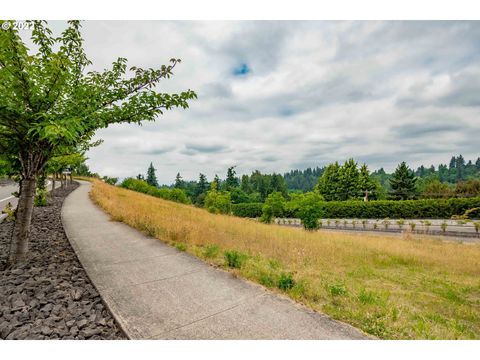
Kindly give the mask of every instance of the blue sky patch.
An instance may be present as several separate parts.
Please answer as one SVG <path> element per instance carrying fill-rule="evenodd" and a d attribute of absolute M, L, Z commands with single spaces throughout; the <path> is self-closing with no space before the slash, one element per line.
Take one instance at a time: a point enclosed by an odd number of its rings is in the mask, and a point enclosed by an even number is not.
<path fill-rule="evenodd" d="M 251 72 L 251 70 L 247 64 L 244 63 L 240 65 L 233 69 L 233 74 L 236 76 L 244 76 Z"/>

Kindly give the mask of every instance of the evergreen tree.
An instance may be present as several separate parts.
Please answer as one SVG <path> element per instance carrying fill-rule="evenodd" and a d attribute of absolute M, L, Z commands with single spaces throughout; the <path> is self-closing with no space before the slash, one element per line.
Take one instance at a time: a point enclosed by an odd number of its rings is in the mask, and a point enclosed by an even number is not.
<path fill-rule="evenodd" d="M 359 172 L 357 167 L 357 163 L 351 158 L 345 162 L 344 166 L 340 168 L 340 173 L 339 177 L 340 183 L 340 188 L 339 192 L 340 200 L 344 200 L 353 199 L 360 197 L 363 191 L 359 187 Z"/>
<path fill-rule="evenodd" d="M 215 189 L 213 190 L 219 191 L 220 189 L 220 184 L 221 182 L 217 174 L 216 173 L 213 181 L 211 185 L 211 189 Z"/>
<path fill-rule="evenodd" d="M 419 177 L 424 177 L 426 172 L 426 170 L 424 166 L 422 165 L 417 169 L 416 174 Z"/>
<path fill-rule="evenodd" d="M 288 173 L 285 173 L 283 177 L 287 185 L 287 188 L 291 190 L 300 190 L 304 192 L 312 191 L 318 182 L 319 179 L 323 172 L 324 168 L 317 167 L 315 168 L 308 168 L 305 170 L 293 170 Z"/>
<path fill-rule="evenodd" d="M 396 169 L 390 181 L 391 189 L 392 189 L 390 193 L 393 198 L 402 200 L 411 199 L 415 198 L 417 192 L 416 187 L 416 183 L 417 179 L 413 171 L 409 168 L 405 162 L 402 162 Z"/>
<path fill-rule="evenodd" d="M 440 181 L 443 182 L 448 182 L 449 178 L 449 171 L 446 164 L 440 164 L 438 168 L 438 176 Z"/>
<path fill-rule="evenodd" d="M 177 173 L 175 180 L 174 187 L 180 189 L 184 188 L 184 182 L 180 174 L 181 173 Z"/>
<path fill-rule="evenodd" d="M 228 191 L 239 186 L 239 183 L 238 178 L 235 177 L 236 173 L 234 169 L 235 169 L 235 166 L 231 166 L 233 167 L 229 167 L 227 171 L 227 175 L 225 183 L 226 190 Z"/>
<path fill-rule="evenodd" d="M 259 193 L 262 202 L 265 201 L 265 200 L 270 192 L 271 186 L 270 187 L 271 181 L 271 176 L 269 175 L 264 175 L 259 172 L 261 171 L 255 170 L 250 177 L 250 183 L 252 187 L 253 191 Z"/>
<path fill-rule="evenodd" d="M 372 179 L 371 180 L 370 174 L 368 168 L 366 164 L 363 164 L 360 169 L 358 184 L 359 189 L 367 196 L 367 200 L 370 193 L 375 190 L 376 186 Z"/>
<path fill-rule="evenodd" d="M 240 183 L 241 190 L 248 194 L 252 193 L 253 190 L 252 189 L 250 182 L 249 176 L 247 175 L 243 175 L 241 179 L 241 185 Z"/>
<path fill-rule="evenodd" d="M 202 193 L 206 192 L 209 188 L 209 185 L 206 177 L 204 174 L 200 173 L 199 176 L 199 180 L 196 187 L 196 192 L 197 196 Z"/>
<path fill-rule="evenodd" d="M 209 188 L 209 185 L 206 176 L 200 172 L 199 176 L 199 180 L 195 187 L 194 198 L 195 196 L 195 203 L 198 205 L 203 206 L 204 204 L 204 200 L 207 192 Z"/>
<path fill-rule="evenodd" d="M 456 160 L 455 156 L 452 156 L 452 157 L 449 164 L 449 169 L 454 169 L 456 164 Z"/>
<path fill-rule="evenodd" d="M 340 172 L 341 168 L 337 161 L 333 164 L 330 164 L 325 168 L 323 173 L 318 182 L 316 188 L 319 193 L 328 201 L 335 200 L 339 200 L 340 196 L 340 186 L 339 188 L 340 180 Z"/>
<path fill-rule="evenodd" d="M 464 180 L 465 161 L 462 155 L 459 155 L 456 159 L 455 165 L 456 171 L 456 182 Z"/>
<path fill-rule="evenodd" d="M 268 193 L 279 192 L 283 195 L 282 196 L 286 197 L 288 192 L 287 187 L 287 186 L 284 179 L 280 174 L 276 174 L 274 173 L 271 178 L 270 187 Z"/>
<path fill-rule="evenodd" d="M 150 185 L 153 186 L 158 187 L 158 182 L 156 176 L 156 169 L 154 168 L 152 162 L 149 167 L 148 166 L 146 182 Z"/>
<path fill-rule="evenodd" d="M 137 180 L 145 180 L 143 175 L 142 174 L 138 174 L 136 177 Z"/>

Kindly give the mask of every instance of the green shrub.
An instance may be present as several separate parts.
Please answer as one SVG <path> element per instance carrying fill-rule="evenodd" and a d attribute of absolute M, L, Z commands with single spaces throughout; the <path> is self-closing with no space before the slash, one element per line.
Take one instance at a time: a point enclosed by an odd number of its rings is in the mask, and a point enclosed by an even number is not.
<path fill-rule="evenodd" d="M 111 177 L 105 176 L 101 179 L 106 183 L 112 185 L 116 185 L 117 181 L 118 183 L 118 178 L 114 177 Z"/>
<path fill-rule="evenodd" d="M 412 218 L 450 218 L 455 215 L 460 216 L 470 209 L 480 207 L 480 198 L 461 198 L 439 199 L 403 200 L 374 200 L 366 202 L 357 200 L 341 201 L 319 201 L 321 210 L 321 217 L 334 219 L 337 218 L 364 218 L 369 219 L 397 218 L 401 219 Z M 285 208 L 294 213 L 288 214 L 289 217 L 297 217 L 300 210 L 297 202 L 294 207 L 288 202 Z"/>
<path fill-rule="evenodd" d="M 385 218 L 382 222 L 382 223 L 384 226 L 386 230 L 387 230 L 389 226 L 391 223 L 389 219 L 390 218 Z"/>
<path fill-rule="evenodd" d="M 322 214 L 322 207 L 323 197 L 316 193 L 312 192 L 306 194 L 300 202 L 300 208 L 298 212 L 298 217 L 300 218 L 303 225 L 306 230 L 315 230 L 319 228 L 319 220 Z"/>
<path fill-rule="evenodd" d="M 263 203 L 242 203 L 240 204 L 233 204 L 231 208 L 232 210 L 233 215 L 241 217 L 256 218 L 261 216 L 262 215 L 262 211 Z"/>
<path fill-rule="evenodd" d="M 347 292 L 345 285 L 342 283 L 334 283 L 336 284 L 331 284 L 327 286 L 328 292 L 329 292 L 331 296 L 341 296 L 346 294 Z"/>
<path fill-rule="evenodd" d="M 37 183 L 35 196 L 34 199 L 34 206 L 41 207 L 46 206 L 47 204 L 47 197 L 48 193 L 46 179 L 46 175 L 41 175 L 43 176 L 40 176 Z"/>
<path fill-rule="evenodd" d="M 207 258 L 211 258 L 215 257 L 218 253 L 220 249 L 218 245 L 209 245 L 205 247 L 203 251 L 203 255 Z"/>
<path fill-rule="evenodd" d="M 480 221 L 475 222 L 473 223 L 474 225 L 475 230 L 477 234 L 479 233 L 480 229 Z"/>
<path fill-rule="evenodd" d="M 448 225 L 446 221 L 443 221 L 440 226 L 443 232 L 446 232 Z"/>
<path fill-rule="evenodd" d="M 185 204 L 191 203 L 187 195 L 183 189 L 175 188 L 171 189 L 168 189 L 170 191 L 168 200 Z M 163 189 L 163 190 L 167 190 L 167 189 Z"/>
<path fill-rule="evenodd" d="M 42 207 L 47 205 L 47 195 L 48 193 L 46 189 L 44 188 L 41 189 L 37 188 L 34 200 L 34 206 L 38 207 Z"/>
<path fill-rule="evenodd" d="M 135 191 L 163 199 L 181 203 L 189 205 L 190 201 L 184 190 L 180 189 L 158 188 L 150 185 L 143 180 L 140 180 L 132 178 L 126 178 L 120 185 L 120 187 Z"/>
<path fill-rule="evenodd" d="M 293 274 L 291 273 L 282 273 L 279 278 L 278 281 L 278 285 L 277 283 L 278 288 L 285 291 L 291 289 L 295 284 L 295 282 L 293 278 Z"/>
<path fill-rule="evenodd" d="M 217 214 L 230 214 L 231 210 L 231 200 L 229 192 L 220 192 L 212 188 L 212 190 L 208 191 L 205 200 L 205 207 L 209 212 Z"/>
<path fill-rule="evenodd" d="M 465 212 L 463 215 L 464 218 L 467 219 L 480 219 L 480 207 L 475 207 L 477 208 L 473 208 L 466 211 Z"/>
<path fill-rule="evenodd" d="M 187 247 L 186 244 L 182 243 L 174 243 L 174 246 L 177 250 L 182 251 L 186 251 Z"/>
<path fill-rule="evenodd" d="M 378 297 L 376 293 L 375 295 L 375 292 L 365 290 L 363 288 L 358 296 L 358 300 L 363 304 L 374 304 L 378 301 Z"/>
<path fill-rule="evenodd" d="M 405 225 L 405 221 L 404 219 L 400 219 L 396 221 L 397 225 L 398 225 L 400 230 L 402 230 L 404 225 Z"/>
<path fill-rule="evenodd" d="M 262 212 L 261 221 L 266 223 L 270 223 L 274 217 L 281 217 L 284 215 L 285 205 L 285 200 L 280 192 L 274 192 L 269 194 L 262 208 Z"/>
<path fill-rule="evenodd" d="M 264 204 L 262 207 L 262 214 L 260 218 L 260 221 L 264 223 L 271 223 L 273 218 L 273 211 L 271 206 L 267 204 Z"/>
<path fill-rule="evenodd" d="M 15 217 L 15 210 L 10 202 L 8 202 L 5 207 L 1 212 L 1 214 L 7 214 L 6 221 L 14 221 Z"/>
<path fill-rule="evenodd" d="M 243 264 L 247 257 L 246 255 L 239 252 L 235 250 L 224 251 L 224 256 L 226 263 L 227 266 L 231 268 L 241 268 L 242 264 Z"/>

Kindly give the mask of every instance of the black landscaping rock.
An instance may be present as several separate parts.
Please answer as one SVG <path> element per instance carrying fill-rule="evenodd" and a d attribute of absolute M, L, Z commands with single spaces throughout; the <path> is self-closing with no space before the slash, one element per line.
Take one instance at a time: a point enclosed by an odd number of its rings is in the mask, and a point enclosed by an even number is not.
<path fill-rule="evenodd" d="M 29 260 L 13 269 L 5 269 L 13 226 L 10 222 L 0 223 L 0 339 L 126 339 L 84 271 L 68 241 L 61 222 L 61 208 L 64 198 L 78 185 L 74 185 L 69 189 L 63 190 L 57 189 L 55 195 L 49 199 L 48 206 L 34 209 L 34 215 L 32 221 Z"/>

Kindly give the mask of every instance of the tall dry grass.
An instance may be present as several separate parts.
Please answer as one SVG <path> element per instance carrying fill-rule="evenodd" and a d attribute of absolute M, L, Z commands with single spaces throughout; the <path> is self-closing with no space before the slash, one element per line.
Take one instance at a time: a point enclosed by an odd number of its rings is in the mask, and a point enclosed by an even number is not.
<path fill-rule="evenodd" d="M 221 250 L 236 250 L 249 255 L 249 261 L 237 272 L 242 276 L 269 286 L 275 287 L 269 279 L 275 279 L 279 272 L 292 272 L 297 284 L 286 293 L 295 299 L 382 338 L 480 338 L 480 244 L 468 245 L 412 236 L 348 234 L 331 231 L 306 232 L 302 229 L 263 224 L 252 220 L 222 215 L 213 215 L 204 210 L 155 198 L 95 181 L 91 193 L 92 199 L 116 220 L 127 224 L 163 241 L 179 244 L 188 251 L 204 258 L 202 250 L 215 244 Z M 220 251 L 216 256 L 209 256 L 209 261 L 221 265 L 224 259 Z"/>

